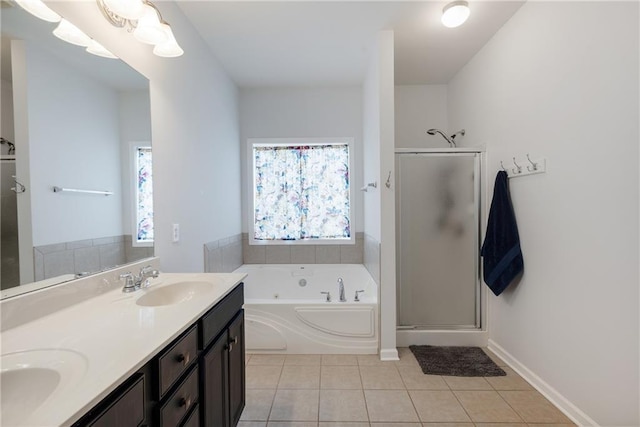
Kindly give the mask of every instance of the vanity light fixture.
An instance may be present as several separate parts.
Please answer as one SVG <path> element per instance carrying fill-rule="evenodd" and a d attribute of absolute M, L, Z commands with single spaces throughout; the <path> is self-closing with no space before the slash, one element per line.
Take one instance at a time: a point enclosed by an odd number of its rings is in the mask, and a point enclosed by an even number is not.
<path fill-rule="evenodd" d="M 458 0 L 450 3 L 446 5 L 443 9 L 443 13 L 441 19 L 442 24 L 446 27 L 450 28 L 454 28 L 459 26 L 463 24 L 468 18 L 470 14 L 469 6 L 467 1 L 462 0 Z"/>
<path fill-rule="evenodd" d="M 56 29 L 53 30 L 53 34 L 57 37 L 69 43 L 83 47 L 88 47 L 93 40 L 78 28 L 65 19 L 62 19 Z"/>
<path fill-rule="evenodd" d="M 44 2 L 40 0 L 15 0 L 15 2 L 25 10 L 38 18 L 46 21 L 55 23 L 60 21 L 61 17 L 47 6 L 46 6 Z"/>
<path fill-rule="evenodd" d="M 14 0 L 21 8 L 40 19 L 54 23 L 58 23 L 57 27 L 53 30 L 53 34 L 57 37 L 66 42 L 86 48 L 87 52 L 106 58 L 117 58 L 117 57 L 74 25 L 69 22 L 52 10 L 41 0 Z"/>
<path fill-rule="evenodd" d="M 96 0 L 99 7 L 106 19 L 114 26 L 127 29 L 139 41 L 148 44 L 154 45 L 153 53 L 158 56 L 165 57 L 174 57 L 181 56 L 184 52 L 177 42 L 169 24 L 163 19 L 161 14 L 157 7 L 148 0 Z"/>

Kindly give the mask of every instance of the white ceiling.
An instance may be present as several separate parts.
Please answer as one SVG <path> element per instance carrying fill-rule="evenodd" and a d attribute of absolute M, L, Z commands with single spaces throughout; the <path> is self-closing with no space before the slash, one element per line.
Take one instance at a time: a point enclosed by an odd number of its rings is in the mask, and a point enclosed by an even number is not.
<path fill-rule="evenodd" d="M 448 82 L 522 5 L 525 0 L 497 1 L 470 0 L 471 16 L 463 26 L 455 29 L 445 28 L 440 22 L 441 11 L 448 1 L 299 1 L 194 1 L 182 0 L 178 5 L 238 85 L 242 87 L 320 86 L 354 85 L 362 82 L 369 60 L 369 56 L 378 30 L 393 29 L 395 37 L 395 84 L 443 84 Z"/>

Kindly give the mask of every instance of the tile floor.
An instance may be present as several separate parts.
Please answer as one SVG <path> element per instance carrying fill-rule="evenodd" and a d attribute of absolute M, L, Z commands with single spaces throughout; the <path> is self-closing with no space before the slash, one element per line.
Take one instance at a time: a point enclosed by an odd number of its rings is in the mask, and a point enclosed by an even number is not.
<path fill-rule="evenodd" d="M 381 362 L 376 355 L 247 355 L 247 403 L 238 427 L 475 427 L 567 427 L 575 425 L 525 381 L 487 350 L 490 357 L 508 373 L 506 377 L 471 378 L 424 375 L 409 348 L 400 348 L 400 362 Z"/>

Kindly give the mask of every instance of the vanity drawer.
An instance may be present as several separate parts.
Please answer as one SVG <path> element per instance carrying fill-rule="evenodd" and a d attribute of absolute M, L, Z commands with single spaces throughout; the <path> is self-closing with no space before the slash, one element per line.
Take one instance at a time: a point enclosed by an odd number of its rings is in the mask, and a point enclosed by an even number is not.
<path fill-rule="evenodd" d="M 132 381 L 119 390 L 112 394 L 107 401 L 111 400 L 111 404 L 92 420 L 86 423 L 82 422 L 75 425 L 84 425 L 92 427 L 108 427 L 112 426 L 133 427 L 138 426 L 144 421 L 145 411 L 144 375 L 138 374 L 132 378 Z"/>
<path fill-rule="evenodd" d="M 198 368 L 196 364 L 182 384 L 173 394 L 169 396 L 164 404 L 160 409 L 160 427 L 177 427 L 185 415 L 197 404 L 198 398 Z"/>
<path fill-rule="evenodd" d="M 172 346 L 159 356 L 158 361 L 158 381 L 160 397 L 164 395 L 181 375 L 197 358 L 197 336 L 198 330 L 196 324 L 189 331 Z"/>
<path fill-rule="evenodd" d="M 218 304 L 206 314 L 201 319 L 202 324 L 201 328 L 202 336 L 202 349 L 205 349 L 219 334 L 233 318 L 242 307 L 244 302 L 243 283 L 241 283 Z"/>
<path fill-rule="evenodd" d="M 200 409 L 198 404 L 196 404 L 193 409 L 191 413 L 183 424 L 182 427 L 200 427 L 200 419 L 199 412 L 200 414 Z"/>

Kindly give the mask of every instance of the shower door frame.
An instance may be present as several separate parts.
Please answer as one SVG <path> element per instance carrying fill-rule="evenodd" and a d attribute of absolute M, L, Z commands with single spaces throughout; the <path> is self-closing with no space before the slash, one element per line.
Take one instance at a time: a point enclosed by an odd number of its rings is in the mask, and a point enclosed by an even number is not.
<path fill-rule="evenodd" d="M 478 156 L 474 164 L 474 206 L 474 223 L 476 227 L 476 242 L 474 262 L 475 275 L 475 325 L 470 325 L 430 326 L 426 325 L 400 326 L 400 310 L 398 306 L 396 317 L 397 331 L 430 331 L 434 332 L 443 331 L 467 331 L 472 332 L 484 330 L 485 322 L 485 312 L 481 275 L 480 250 L 482 239 L 481 225 L 484 200 L 482 196 L 484 154 L 485 148 L 477 148 L 457 147 L 455 148 L 424 148 L 420 149 L 410 148 L 395 149 L 394 153 L 396 168 L 396 182 L 399 183 L 399 155 L 415 154 L 420 155 L 449 156 L 459 154 L 473 154 Z M 397 287 L 397 301 L 401 301 L 400 293 L 401 289 L 400 273 L 399 269 L 396 273 Z M 397 233 L 398 245 L 400 237 L 401 216 L 397 214 Z M 399 192 L 396 197 L 396 209 L 400 208 L 398 203 L 400 196 Z"/>

